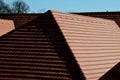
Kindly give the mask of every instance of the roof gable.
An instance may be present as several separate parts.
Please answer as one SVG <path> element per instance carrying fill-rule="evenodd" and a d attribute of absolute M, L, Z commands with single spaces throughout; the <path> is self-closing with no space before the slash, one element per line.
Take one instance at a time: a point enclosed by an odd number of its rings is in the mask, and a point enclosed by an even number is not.
<path fill-rule="evenodd" d="M 86 79 L 91 80 L 96 80 L 100 78 L 103 75 L 115 65 L 119 62 L 120 56 L 120 30 L 118 26 L 114 21 L 105 19 L 96 18 L 79 15 L 69 14 L 52 11 L 52 13 L 55 19 L 58 24 L 60 29 L 63 34 L 65 39 L 74 55 L 78 63 L 84 74 L 86 78 Z"/>

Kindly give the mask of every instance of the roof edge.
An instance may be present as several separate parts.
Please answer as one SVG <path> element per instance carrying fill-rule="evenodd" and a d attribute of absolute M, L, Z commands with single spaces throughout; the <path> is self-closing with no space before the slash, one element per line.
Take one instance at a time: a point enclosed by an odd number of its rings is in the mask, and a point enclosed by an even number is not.
<path fill-rule="evenodd" d="M 71 12 L 69 13 L 76 14 L 91 14 L 100 13 L 104 13 L 102 14 L 107 13 L 120 13 L 120 11 L 107 11 L 105 12 Z"/>

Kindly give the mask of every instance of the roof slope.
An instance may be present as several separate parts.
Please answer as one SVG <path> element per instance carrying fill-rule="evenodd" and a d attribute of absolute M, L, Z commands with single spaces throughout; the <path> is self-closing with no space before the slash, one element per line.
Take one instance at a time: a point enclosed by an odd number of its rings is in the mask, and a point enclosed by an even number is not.
<path fill-rule="evenodd" d="M 14 23 L 13 20 L 0 19 L 0 36 L 1 36 L 11 31 L 11 30 L 15 29 Z M 4 29 L 3 27 L 4 25 Z"/>
<path fill-rule="evenodd" d="M 84 74 L 87 79 L 88 80 L 97 80 L 109 70 L 115 65 L 119 62 L 120 58 L 120 30 L 118 26 L 114 21 L 110 20 L 103 19 L 90 17 L 78 15 L 61 13 L 53 11 L 52 12 L 52 13 L 60 28 L 67 42 L 75 57 Z"/>
<path fill-rule="evenodd" d="M 73 79 L 77 80 L 82 79 L 80 80 L 85 80 L 83 75 L 79 68 L 68 47 L 67 47 L 62 35 L 61 34 L 57 26 L 57 25 L 52 16 L 51 13 L 48 12 L 40 17 L 38 17 L 32 21 L 21 27 L 17 29 L 16 29 L 5 35 L 0 38 L 0 79 L 11 80 L 38 80 L 42 79 L 61 80 L 73 80 Z"/>
<path fill-rule="evenodd" d="M 90 12 L 92 13 L 88 12 L 90 13 L 75 13 L 77 14 L 89 16 L 101 18 L 110 19 L 116 21 L 116 22 L 119 26 L 120 28 L 120 12 Z"/>
<path fill-rule="evenodd" d="M 110 70 L 99 79 L 101 80 L 120 80 L 120 62 L 117 64 Z"/>
<path fill-rule="evenodd" d="M 120 67 L 111 68 L 119 62 L 120 56 L 120 32 L 119 28 L 115 22 L 111 20 L 89 17 L 85 16 L 61 13 L 53 11 L 48 11 L 48 12 L 39 16 L 39 15 L 17 14 L 0 14 L 0 18 L 6 19 L 10 19 L 14 20 L 16 29 L 6 34 L 0 38 L 0 79 L 19 80 L 19 79 L 26 80 L 37 80 L 42 79 L 63 80 L 85 80 L 85 76 L 87 80 L 96 80 L 100 78 L 100 80 L 108 79 L 109 75 L 110 75 L 115 72 Z M 116 76 L 115 75 L 112 79 L 116 78 Z M 117 77 L 119 76 L 118 74 Z"/>
<path fill-rule="evenodd" d="M 18 28 L 29 22 L 42 15 L 43 14 L 0 14 L 0 19 L 6 19 L 13 20 L 15 24 L 15 28 Z"/>

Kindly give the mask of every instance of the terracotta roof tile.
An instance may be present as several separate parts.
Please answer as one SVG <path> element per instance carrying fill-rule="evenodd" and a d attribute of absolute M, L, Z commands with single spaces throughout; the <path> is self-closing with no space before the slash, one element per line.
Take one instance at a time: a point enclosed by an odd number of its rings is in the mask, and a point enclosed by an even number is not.
<path fill-rule="evenodd" d="M 0 19 L 0 36 L 1 36 L 13 30 L 14 29 L 15 29 L 14 23 L 13 20 Z"/>
<path fill-rule="evenodd" d="M 120 69 L 119 71 L 120 67 L 120 62 L 117 64 L 110 70 L 99 79 L 100 80 L 120 80 L 120 74 L 119 76 L 120 72 Z"/>
<path fill-rule="evenodd" d="M 81 79 L 84 80 L 84 77 L 77 64 L 72 54 L 67 47 L 63 38 L 61 35 L 56 23 L 53 18 L 51 14 L 51 13 L 48 12 L 40 17 L 38 17 L 30 22 L 21 27 L 16 29 L 5 35 L 0 38 L 0 79 L 19 80 L 38 80 L 43 79 L 62 80 L 73 80 L 73 79 L 77 80 Z"/>
<path fill-rule="evenodd" d="M 116 22 L 119 26 L 120 28 L 120 12 L 94 12 L 90 13 L 75 13 L 77 14 L 89 16 L 96 17 L 100 18 L 109 19 L 116 21 Z"/>
<path fill-rule="evenodd" d="M 0 19 L 8 19 L 13 20 L 15 24 L 15 28 L 18 28 L 27 23 L 28 23 L 28 22 L 33 20 L 39 16 L 43 15 L 41 14 L 0 14 Z"/>
<path fill-rule="evenodd" d="M 87 80 L 96 80 L 100 78 L 103 75 L 115 65 L 119 62 L 120 56 L 120 48 L 119 50 L 120 44 L 120 30 L 118 26 L 114 21 L 105 19 L 86 16 L 70 14 L 63 13 L 52 11 L 52 13 L 59 26 L 60 29 L 64 36 L 64 37 L 66 40 L 77 61 L 85 76 Z"/>
<path fill-rule="evenodd" d="M 0 38 L 0 79 L 11 80 L 37 80 L 41 79 L 64 80 L 83 80 L 88 79 L 86 80 L 108 79 L 109 75 L 111 75 L 111 71 L 110 69 L 119 62 L 120 56 L 120 48 L 119 50 L 120 44 L 120 30 L 118 26 L 113 20 L 118 21 L 119 24 L 119 20 L 116 16 L 118 14 L 112 15 L 114 14 L 105 15 L 107 14 L 96 14 L 96 16 L 106 18 L 108 18 L 106 19 L 91 17 L 90 16 L 95 16 L 94 15 L 94 13 L 86 14 L 82 14 L 85 15 L 91 15 L 87 16 L 77 15 L 65 13 L 62 13 L 54 11 L 49 11 L 44 14 L 0 14 L 0 18 L 5 19 L 9 19 L 14 20 L 15 25 L 16 29 L 8 33 L 1 37 Z M 114 80 L 117 77 L 115 76 L 111 78 Z M 112 69 L 112 72 L 114 72 L 114 69 Z M 113 19 L 111 20 L 107 20 L 109 19 Z M 115 70 L 117 69 L 119 68 L 115 68 Z"/>

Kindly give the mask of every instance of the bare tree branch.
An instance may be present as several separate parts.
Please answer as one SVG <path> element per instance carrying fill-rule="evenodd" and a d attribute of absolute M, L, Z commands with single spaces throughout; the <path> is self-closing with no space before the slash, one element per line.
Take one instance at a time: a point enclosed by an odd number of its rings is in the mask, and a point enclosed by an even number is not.
<path fill-rule="evenodd" d="M 25 13 L 29 12 L 29 7 L 26 3 L 21 0 L 17 0 L 13 2 L 12 7 L 12 12 L 15 13 Z"/>

